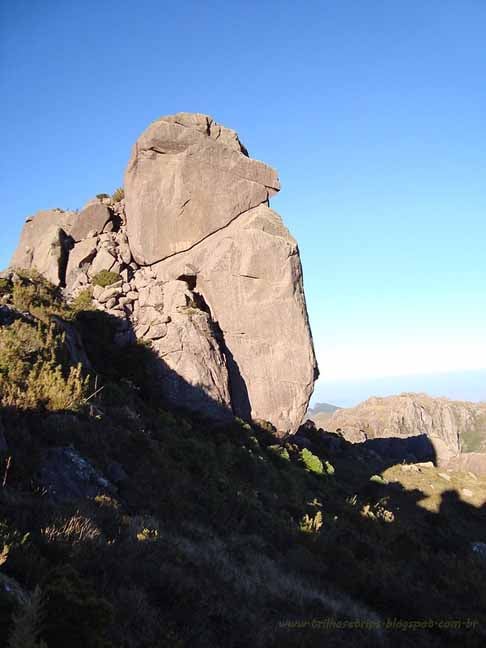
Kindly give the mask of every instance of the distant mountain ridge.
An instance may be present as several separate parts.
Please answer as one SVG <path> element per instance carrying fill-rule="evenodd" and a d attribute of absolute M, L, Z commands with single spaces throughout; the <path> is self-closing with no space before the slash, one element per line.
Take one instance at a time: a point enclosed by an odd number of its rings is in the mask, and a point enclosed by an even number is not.
<path fill-rule="evenodd" d="M 327 403 L 316 403 L 314 407 L 309 409 L 306 416 L 312 420 L 319 427 L 324 427 L 327 423 L 331 416 L 337 411 L 341 409 L 337 406 Z"/>
<path fill-rule="evenodd" d="M 445 465 L 451 462 L 466 468 L 469 461 L 473 461 L 472 455 L 485 455 L 474 458 L 474 464 L 481 463 L 486 465 L 486 403 L 476 403 L 464 401 L 455 401 L 444 398 L 434 398 L 422 393 L 403 393 L 395 396 L 383 397 L 372 397 L 355 407 L 338 409 L 323 419 L 320 415 L 309 412 L 311 418 L 316 424 L 331 432 L 340 432 L 349 442 L 362 442 L 369 439 L 390 438 L 405 438 L 426 434 L 434 444 L 437 455 L 438 462 Z"/>

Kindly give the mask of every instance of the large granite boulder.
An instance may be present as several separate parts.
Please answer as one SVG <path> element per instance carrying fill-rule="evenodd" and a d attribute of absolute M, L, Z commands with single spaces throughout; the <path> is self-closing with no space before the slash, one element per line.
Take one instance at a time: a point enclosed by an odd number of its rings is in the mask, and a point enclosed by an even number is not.
<path fill-rule="evenodd" d="M 70 236 L 76 243 L 88 237 L 102 233 L 104 228 L 111 219 L 111 215 L 110 211 L 106 205 L 100 202 L 96 202 L 87 206 L 77 214 L 69 231 Z"/>
<path fill-rule="evenodd" d="M 128 236 L 134 259 L 141 265 L 152 264 L 174 254 L 187 250 L 204 238 L 224 227 L 241 214 L 267 201 L 280 187 L 275 171 L 261 162 L 248 158 L 234 133 L 214 123 L 212 119 L 204 115 L 182 113 L 175 116 L 158 120 L 151 125 L 136 142 L 125 176 L 125 192 Z"/>
<path fill-rule="evenodd" d="M 152 267 L 160 280 L 182 277 L 191 280 L 195 290 L 205 301 L 213 319 L 220 328 L 228 362 L 233 406 L 236 414 L 244 418 L 269 420 L 281 432 L 295 431 L 304 416 L 317 374 L 317 369 L 307 315 L 302 280 L 302 273 L 297 245 L 277 214 L 266 206 L 260 205 L 241 216 L 224 229 L 209 237 L 189 251 L 174 256 Z"/>
<path fill-rule="evenodd" d="M 76 217 L 76 213 L 55 209 L 51 210 L 40 211 L 27 219 L 22 231 L 19 244 L 12 257 L 10 264 L 11 268 L 35 269 L 56 285 L 61 284 L 67 258 L 68 249 L 66 232 L 70 230 L 73 222 Z"/>
<path fill-rule="evenodd" d="M 219 418 L 233 416 L 270 421 L 282 435 L 296 431 L 303 417 L 318 373 L 306 309 L 298 247 L 279 216 L 269 208 L 269 199 L 280 187 L 276 172 L 261 162 L 251 159 L 236 133 L 203 114 L 180 113 L 154 121 L 136 142 L 125 176 L 125 199 L 92 200 L 80 213 L 53 211 L 40 213 L 27 223 L 11 265 L 37 269 L 73 297 L 87 289 L 92 296 L 94 306 L 119 322 L 116 342 L 122 346 L 132 343 L 135 337 L 151 345 L 160 375 L 160 390 L 169 403 Z M 95 275 L 104 270 L 112 273 L 113 284 L 104 287 L 92 284 Z"/>

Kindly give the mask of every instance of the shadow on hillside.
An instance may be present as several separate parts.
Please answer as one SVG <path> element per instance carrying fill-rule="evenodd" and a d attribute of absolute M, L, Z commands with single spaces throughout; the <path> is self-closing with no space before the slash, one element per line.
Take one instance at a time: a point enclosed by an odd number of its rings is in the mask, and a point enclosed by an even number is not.
<path fill-rule="evenodd" d="M 109 633 L 114 645 L 138 648 L 169 645 L 226 648 L 322 645 L 353 646 L 422 646 L 457 645 L 465 630 L 433 628 L 422 642 L 419 633 L 330 630 L 304 626 L 298 630 L 274 629 L 284 619 L 307 622 L 320 618 L 439 620 L 477 618 L 484 624 L 486 560 L 473 553 L 473 543 L 486 543 L 486 504 L 478 508 L 468 503 L 452 488 L 442 492 L 437 513 L 420 507 L 427 494 L 417 488 L 408 491 L 398 482 L 385 483 L 374 477 L 403 462 L 435 461 L 434 449 L 427 438 L 373 440 L 355 445 L 306 423 L 293 438 L 277 439 L 269 426 L 234 421 L 233 413 L 177 374 L 146 345 L 135 344 L 132 330 L 116 319 L 98 311 L 84 311 L 76 322 L 101 390 L 81 412 L 0 409 L 0 447 L 2 459 L 14 458 L 2 475 L 6 486 L 0 489 L 0 512 L 19 536 L 31 534 L 26 545 L 10 534 L 8 541 L 13 547 L 5 570 L 30 591 L 40 582 L 62 611 L 47 612 L 48 648 L 67 645 L 66 638 L 82 626 L 85 632 Z M 89 482 L 89 488 L 70 499 L 52 497 L 49 481 L 64 471 L 64 477 Z M 304 447 L 336 468 L 333 476 L 312 473 L 302 464 L 300 450 Z M 59 565 L 74 570 L 75 576 L 54 576 Z M 113 608 L 111 622 L 92 611 L 105 609 Z M 10 626 L 0 607 L 0 633 Z M 482 624 L 472 639 L 486 640 Z M 64 616 L 68 619 L 62 632 L 55 623 Z M 80 645 L 102 645 L 82 637 Z M 79 603 L 84 595 L 91 605 Z"/>
<path fill-rule="evenodd" d="M 222 403 L 214 399 L 200 386 L 191 384 L 175 371 L 146 344 L 134 344 L 136 338 L 129 322 L 100 311 L 83 311 L 77 317 L 88 356 L 95 371 L 102 376 L 108 374 L 109 378 L 121 377 L 141 386 L 145 397 L 152 401 L 162 401 L 167 407 L 186 410 L 198 416 L 221 422 L 227 422 L 233 418 L 233 412 Z M 118 339 L 122 343 L 114 344 L 112 339 Z M 232 385 L 232 389 L 236 391 L 237 385 Z M 110 367 L 115 369 L 110 376 Z"/>
<path fill-rule="evenodd" d="M 306 422 L 296 434 L 296 441 L 317 454 L 327 456 L 339 472 L 346 473 L 347 486 L 373 504 L 382 501 L 395 512 L 397 520 L 402 510 L 412 517 L 417 525 L 434 529 L 451 527 L 447 542 L 463 557 L 470 551 L 473 542 L 486 542 L 486 502 L 479 507 L 464 500 L 459 492 L 452 488 L 446 489 L 450 476 L 446 469 L 436 470 L 436 455 L 434 447 L 426 435 L 404 438 L 369 439 L 360 443 L 350 443 L 339 434 L 317 429 L 311 420 Z M 394 467 L 401 469 L 396 478 L 407 476 L 410 483 L 418 482 L 429 477 L 429 485 L 432 490 L 442 490 L 441 494 L 437 496 L 437 511 L 433 512 L 421 506 L 430 496 L 418 488 L 408 490 L 397 481 L 381 482 L 375 477 Z M 462 473 L 475 490 L 483 488 L 480 492 L 486 500 L 485 481 L 471 473 Z M 430 539 L 433 546 L 439 551 L 444 550 L 445 536 L 431 534 Z"/>

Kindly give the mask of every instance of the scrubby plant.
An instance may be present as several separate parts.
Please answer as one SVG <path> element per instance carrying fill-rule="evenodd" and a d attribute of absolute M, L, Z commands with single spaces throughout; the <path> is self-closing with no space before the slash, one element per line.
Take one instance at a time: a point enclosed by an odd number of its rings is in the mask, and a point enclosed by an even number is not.
<path fill-rule="evenodd" d="M 371 476 L 369 481 L 375 483 L 382 485 L 386 485 L 388 483 L 386 479 L 385 479 L 380 475 L 376 474 Z"/>
<path fill-rule="evenodd" d="M 49 410 L 79 408 L 87 394 L 89 379 L 84 375 L 80 366 L 72 366 L 69 361 L 69 357 L 64 346 L 64 334 L 57 331 L 54 323 L 47 326 L 40 322 L 36 324 L 16 319 L 11 326 L 0 328 L 0 405 L 7 407 L 15 407 L 19 409 L 31 409 L 44 408 Z"/>
<path fill-rule="evenodd" d="M 319 475 L 323 474 L 324 470 L 322 462 L 319 458 L 306 448 L 303 448 L 300 453 L 300 457 L 303 463 L 307 470 L 314 473 Z"/>
<path fill-rule="evenodd" d="M 93 300 L 92 290 L 90 288 L 86 288 L 78 293 L 74 300 L 70 304 L 71 309 L 76 313 L 80 311 L 92 310 L 94 309 Z"/>
<path fill-rule="evenodd" d="M 110 198 L 109 194 L 105 193 L 99 193 L 101 194 L 97 194 L 96 197 L 97 199 L 102 200 L 108 198 Z"/>
<path fill-rule="evenodd" d="M 276 444 L 277 445 L 272 445 L 268 446 L 268 450 L 278 457 L 287 461 L 290 461 L 290 456 L 288 450 L 283 446 Z"/>
<path fill-rule="evenodd" d="M 78 513 L 66 520 L 62 520 L 57 523 L 40 530 L 43 536 L 47 542 L 70 543 L 71 545 L 89 542 L 95 542 L 101 539 L 101 531 L 92 520 Z"/>
<path fill-rule="evenodd" d="M 248 423 L 239 417 L 235 417 L 235 422 L 244 430 L 251 433 L 252 431 L 252 429 L 249 423 Z"/>
<path fill-rule="evenodd" d="M 114 202 L 118 202 L 122 200 L 124 197 L 124 188 L 122 187 L 118 187 L 112 195 L 112 199 Z"/>
<path fill-rule="evenodd" d="M 68 374 L 64 374 L 61 366 L 39 360 L 32 368 L 24 379 L 14 382 L 9 378 L 0 373 L 0 404 L 7 407 L 15 407 L 19 409 L 34 409 L 38 408 L 50 410 L 71 409 L 75 410 L 81 407 L 86 397 L 89 378 L 83 377 L 81 366 L 70 368 Z"/>
<path fill-rule="evenodd" d="M 335 474 L 335 470 L 334 466 L 328 461 L 326 459 L 323 463 L 324 471 L 329 475 L 333 475 Z"/>
<path fill-rule="evenodd" d="M 311 517 L 308 514 L 304 515 L 300 522 L 299 528 L 303 533 L 312 534 L 318 533 L 320 529 L 323 525 L 323 517 L 321 511 L 317 511 L 315 515 Z"/>
<path fill-rule="evenodd" d="M 120 280 L 121 280 L 121 276 L 117 273 L 106 270 L 102 270 L 96 274 L 92 279 L 92 284 L 95 286 L 107 287 L 115 283 Z"/>
<path fill-rule="evenodd" d="M 62 316 L 67 314 L 68 310 L 62 296 L 60 289 L 47 280 L 35 270 L 16 270 L 16 275 L 11 285 L 12 301 L 14 307 L 20 311 L 27 312 L 44 321 L 48 321 L 51 315 L 56 314 Z"/>

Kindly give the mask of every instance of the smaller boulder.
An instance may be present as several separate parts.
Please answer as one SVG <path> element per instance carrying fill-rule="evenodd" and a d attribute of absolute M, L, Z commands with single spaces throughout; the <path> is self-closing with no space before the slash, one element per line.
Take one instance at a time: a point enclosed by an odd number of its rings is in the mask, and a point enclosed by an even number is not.
<path fill-rule="evenodd" d="M 107 206 L 98 202 L 85 207 L 75 218 L 69 233 L 76 243 L 88 237 L 89 232 L 92 236 L 94 231 L 98 235 L 103 232 L 106 225 L 111 220 L 111 214 Z"/>
<path fill-rule="evenodd" d="M 108 495 L 113 496 L 116 492 L 116 488 L 87 460 L 78 453 L 75 449 L 67 447 L 57 447 L 49 450 L 40 472 L 40 482 L 54 501 L 63 502 L 84 499 L 91 499 L 99 495 Z"/>

